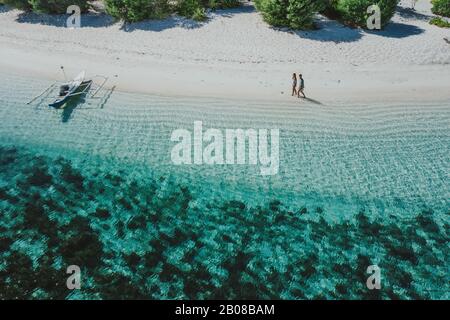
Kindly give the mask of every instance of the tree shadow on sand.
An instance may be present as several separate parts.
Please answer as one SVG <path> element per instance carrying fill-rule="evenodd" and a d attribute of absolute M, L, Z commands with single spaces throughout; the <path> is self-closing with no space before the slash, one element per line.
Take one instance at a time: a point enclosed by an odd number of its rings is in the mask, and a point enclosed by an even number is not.
<path fill-rule="evenodd" d="M 108 89 L 106 94 L 102 97 L 100 99 L 98 103 L 92 103 L 87 100 L 93 99 L 98 99 L 91 96 L 90 99 L 87 98 L 87 94 L 85 94 L 75 97 L 68 101 L 62 110 L 61 119 L 63 123 L 69 122 L 72 117 L 73 113 L 75 109 L 82 110 L 96 110 L 103 109 L 115 91 L 116 87 L 114 86 L 110 89 Z"/>
<path fill-rule="evenodd" d="M 61 119 L 63 123 L 67 123 L 72 117 L 72 115 L 75 110 L 78 106 L 82 105 L 86 102 L 86 98 L 84 95 L 74 99 L 72 99 L 66 103 L 65 107 L 62 110 Z"/>
<path fill-rule="evenodd" d="M 371 34 L 384 37 L 391 38 L 398 38 L 396 39 L 405 38 L 411 36 L 415 36 L 423 33 L 424 29 L 416 26 L 402 23 L 394 22 L 390 22 L 383 30 L 379 30 L 373 31 L 367 30 L 364 32 Z"/>
<path fill-rule="evenodd" d="M 337 21 L 328 19 L 322 16 L 316 23 L 318 28 L 317 30 L 305 31 L 290 31 L 290 33 L 295 34 L 302 38 L 307 39 L 323 42 L 333 42 L 335 43 L 352 42 L 360 40 L 363 36 L 362 29 L 355 28 L 351 28 L 343 25 Z"/>
<path fill-rule="evenodd" d="M 0 5 L 0 13 L 5 13 L 12 10 L 12 8 L 6 5 Z"/>
<path fill-rule="evenodd" d="M 413 9 L 399 6 L 398 5 L 396 13 L 401 17 L 407 19 L 411 19 L 425 21 L 427 22 L 434 16 L 423 13 L 419 12 Z"/>
<path fill-rule="evenodd" d="M 123 23 L 121 30 L 128 32 L 132 32 L 137 30 L 146 31 L 160 32 L 168 29 L 175 28 L 192 29 L 196 29 L 201 27 L 209 21 L 202 22 L 198 22 L 191 19 L 186 18 L 174 15 L 162 20 L 146 20 L 141 22 L 129 23 Z"/>
<path fill-rule="evenodd" d="M 16 21 L 20 23 L 37 24 L 67 28 L 67 20 L 70 15 L 58 15 L 40 14 L 28 12 L 23 12 L 18 15 Z M 81 15 L 81 28 L 98 28 L 107 27 L 112 25 L 117 22 L 114 18 L 107 14 L 92 12 Z"/>
<path fill-rule="evenodd" d="M 184 17 L 176 15 L 172 15 L 164 19 L 158 20 L 146 20 L 141 22 L 129 23 L 124 23 L 121 29 L 127 32 L 132 32 L 137 30 L 159 32 L 163 31 L 167 29 L 177 28 L 190 29 L 195 29 L 200 28 L 206 25 L 210 22 L 219 17 L 231 18 L 238 14 L 246 13 L 250 13 L 255 11 L 255 7 L 248 5 L 242 5 L 241 7 L 229 9 L 211 11 L 208 15 L 208 19 L 204 22 L 200 22 Z"/>
<path fill-rule="evenodd" d="M 286 31 L 292 34 L 295 34 L 302 38 L 323 42 L 328 42 L 341 43 L 358 41 L 366 34 L 371 34 L 383 37 L 392 38 L 404 38 L 418 35 L 424 32 L 423 28 L 408 24 L 396 22 L 391 22 L 382 30 L 375 30 L 373 31 L 360 28 L 352 28 L 343 25 L 337 21 L 331 20 L 324 18 L 317 23 L 319 28 L 318 30 L 304 31 Z"/>

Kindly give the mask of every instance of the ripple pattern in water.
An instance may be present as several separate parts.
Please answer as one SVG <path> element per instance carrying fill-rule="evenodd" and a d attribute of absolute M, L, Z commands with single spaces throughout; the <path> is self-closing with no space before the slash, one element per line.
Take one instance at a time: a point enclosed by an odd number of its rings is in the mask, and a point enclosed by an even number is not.
<path fill-rule="evenodd" d="M 172 98 L 115 93 L 101 110 L 88 104 L 63 111 L 25 106 L 26 100 L 46 85 L 40 81 L 9 76 L 0 88 L 0 141 L 2 145 L 0 190 L 1 236 L 0 294 L 4 297 L 116 298 L 120 297 L 177 298 L 448 298 L 448 288 L 442 286 L 447 276 L 449 215 L 450 105 L 415 105 L 339 106 L 307 105 L 296 103 L 274 106 L 268 103 L 201 99 Z M 173 166 L 170 161 L 170 133 L 177 128 L 191 128 L 196 120 L 202 120 L 206 128 L 280 128 L 280 175 L 273 177 L 260 177 L 257 168 L 247 166 Z M 77 262 L 85 267 L 89 281 L 84 290 L 73 295 L 54 283 L 65 275 L 64 266 Z M 385 291 L 375 292 L 365 289 L 365 267 L 378 263 L 386 273 Z M 27 277 L 29 267 L 44 281 L 37 284 Z"/>

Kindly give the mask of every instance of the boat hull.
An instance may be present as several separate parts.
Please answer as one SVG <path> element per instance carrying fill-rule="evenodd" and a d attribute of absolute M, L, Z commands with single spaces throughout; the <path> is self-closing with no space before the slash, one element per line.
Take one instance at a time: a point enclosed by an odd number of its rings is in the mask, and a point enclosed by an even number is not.
<path fill-rule="evenodd" d="M 65 96 L 60 98 L 49 104 L 49 107 L 52 107 L 57 109 L 62 108 L 70 101 L 73 99 L 77 99 L 81 97 L 85 93 L 87 92 L 92 84 L 92 80 L 88 80 L 90 81 L 83 81 L 74 91 L 70 92 Z"/>

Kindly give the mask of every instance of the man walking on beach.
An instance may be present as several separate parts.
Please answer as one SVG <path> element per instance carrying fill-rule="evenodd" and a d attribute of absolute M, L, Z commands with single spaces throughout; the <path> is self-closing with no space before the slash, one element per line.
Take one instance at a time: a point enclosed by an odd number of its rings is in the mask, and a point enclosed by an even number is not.
<path fill-rule="evenodd" d="M 303 98 L 306 98 L 306 95 L 304 93 L 304 80 L 301 73 L 300 75 L 299 73 L 299 85 L 298 94 L 298 98 L 300 98 L 300 94 L 304 95 L 303 96 Z"/>

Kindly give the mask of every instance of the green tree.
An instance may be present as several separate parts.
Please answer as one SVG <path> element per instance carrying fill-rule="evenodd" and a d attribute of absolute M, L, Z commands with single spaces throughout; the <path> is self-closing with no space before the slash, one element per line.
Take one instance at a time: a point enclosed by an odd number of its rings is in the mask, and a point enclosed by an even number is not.
<path fill-rule="evenodd" d="M 431 9 L 433 13 L 439 15 L 443 16 L 450 17 L 450 0 L 432 0 L 432 9 Z"/>
<path fill-rule="evenodd" d="M 367 27 L 367 19 L 372 15 L 367 12 L 368 7 L 374 5 L 378 5 L 380 9 L 381 13 L 381 26 L 384 27 L 391 19 L 395 13 L 399 0 L 339 0 L 335 1 L 331 1 L 330 3 L 334 8 L 340 20 L 345 24 L 352 26 L 357 26 L 365 28 Z"/>
<path fill-rule="evenodd" d="M 265 21 L 274 26 L 281 27 L 289 27 L 295 29 L 310 29 L 314 27 L 314 15 L 325 8 L 326 2 L 325 0 L 256 0 L 255 5 L 258 11 L 260 11 Z"/>
<path fill-rule="evenodd" d="M 43 13 L 51 13 L 62 14 L 66 13 L 68 7 L 72 5 L 76 5 L 80 7 L 82 12 L 88 11 L 89 5 L 87 0 L 31 0 L 27 1 L 31 4 L 33 11 Z"/>
<path fill-rule="evenodd" d="M 181 15 L 187 17 L 191 17 L 197 12 L 201 9 L 203 8 L 201 2 L 200 4 L 200 0 L 180 0 L 177 4 L 176 8 L 177 7 L 176 11 Z"/>
<path fill-rule="evenodd" d="M 130 22 L 143 21 L 141 20 L 149 19 L 164 18 L 171 12 L 168 0 L 105 0 L 106 8 L 107 12 L 114 17 Z"/>
<path fill-rule="evenodd" d="M 31 6 L 28 0 L 3 0 L 3 3 L 11 6 L 12 7 L 24 10 L 31 10 Z"/>
<path fill-rule="evenodd" d="M 289 25 L 287 17 L 287 12 L 288 0 L 255 0 L 255 5 L 258 11 L 260 11 L 262 15 L 264 20 L 271 25 L 276 26 L 287 26 Z"/>
<path fill-rule="evenodd" d="M 78 5 L 82 11 L 87 11 L 89 5 L 87 0 L 4 0 L 4 3 L 16 8 L 24 10 L 31 10 L 35 12 L 42 13 L 49 13 L 62 14 L 66 13 L 67 8 L 71 5 Z"/>
<path fill-rule="evenodd" d="M 297 0 L 289 0 L 288 11 L 287 17 L 289 22 L 289 26 L 294 29 L 310 29 L 314 28 L 314 15 L 319 12 L 325 9 L 326 2 L 318 0 L 305 0 L 301 1 Z"/>
<path fill-rule="evenodd" d="M 205 2 L 205 6 L 210 8 L 213 9 L 223 9 L 239 7 L 241 4 L 242 3 L 238 0 L 202 0 Z"/>

